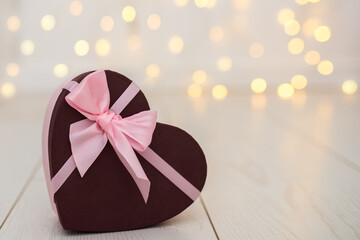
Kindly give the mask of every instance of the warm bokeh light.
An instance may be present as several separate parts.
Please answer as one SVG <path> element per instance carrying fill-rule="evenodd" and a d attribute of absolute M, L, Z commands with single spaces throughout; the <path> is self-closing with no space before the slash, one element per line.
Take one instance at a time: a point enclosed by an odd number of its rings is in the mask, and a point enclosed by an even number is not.
<path fill-rule="evenodd" d="M 231 58 L 224 56 L 222 57 L 220 57 L 217 61 L 217 66 L 218 70 L 223 71 L 229 71 L 232 67 L 232 62 Z"/>
<path fill-rule="evenodd" d="M 207 7 L 207 6 L 209 2 L 209 0 L 194 0 L 195 5 L 199 8 L 203 8 Z"/>
<path fill-rule="evenodd" d="M 111 31 L 113 29 L 114 25 L 114 21 L 112 17 L 110 16 L 106 16 L 102 17 L 102 18 L 100 22 L 101 29 L 104 31 Z"/>
<path fill-rule="evenodd" d="M 6 67 L 6 72 L 8 76 L 14 77 L 18 75 L 20 70 L 19 65 L 15 63 L 9 63 Z"/>
<path fill-rule="evenodd" d="M 15 85 L 14 84 L 10 82 L 5 82 L 7 83 L 2 84 L 1 88 L 1 92 L 2 96 L 6 98 L 10 98 L 14 96 L 16 91 Z"/>
<path fill-rule="evenodd" d="M 179 7 L 183 7 L 187 5 L 189 1 L 190 0 L 174 0 L 175 4 Z"/>
<path fill-rule="evenodd" d="M 343 93 L 344 93 L 348 95 L 352 95 L 356 93 L 357 91 L 358 86 L 356 81 L 352 80 L 347 80 L 345 81 L 344 81 L 342 85 L 342 89 Z"/>
<path fill-rule="evenodd" d="M 13 32 L 17 31 L 20 27 L 21 23 L 20 19 L 16 16 L 12 16 L 8 18 L 7 22 L 7 26 L 9 30 Z"/>
<path fill-rule="evenodd" d="M 316 28 L 314 32 L 314 37 L 317 41 L 321 42 L 325 42 L 329 40 L 331 36 L 331 31 L 329 27 L 327 26 L 320 26 Z"/>
<path fill-rule="evenodd" d="M 87 41 L 83 40 L 80 40 L 76 42 L 74 46 L 74 52 L 79 56 L 83 56 L 87 55 L 87 54 L 89 50 L 89 45 Z"/>
<path fill-rule="evenodd" d="M 330 75 L 333 71 L 333 63 L 331 61 L 327 60 L 324 60 L 320 62 L 319 63 L 317 67 L 318 72 L 323 75 Z"/>
<path fill-rule="evenodd" d="M 300 25 L 298 21 L 294 20 L 289 20 L 284 26 L 284 30 L 287 35 L 292 36 L 297 35 L 299 33 L 300 29 Z"/>
<path fill-rule="evenodd" d="M 207 78 L 206 72 L 202 70 L 196 70 L 192 75 L 193 82 L 197 84 L 201 84 L 205 83 L 205 82 Z"/>
<path fill-rule="evenodd" d="M 304 89 L 307 85 L 307 78 L 303 75 L 296 75 L 291 78 L 291 84 L 293 87 L 294 88 L 300 90 L 300 89 Z"/>
<path fill-rule="evenodd" d="M 267 85 L 266 81 L 262 78 L 257 78 L 253 80 L 251 84 L 251 88 L 254 93 L 262 93 L 266 90 L 267 86 Z"/>
<path fill-rule="evenodd" d="M 54 67 L 53 72 L 56 77 L 61 78 L 65 77 L 68 73 L 68 69 L 67 65 L 66 65 L 62 63 L 60 64 L 58 64 Z"/>
<path fill-rule="evenodd" d="M 46 15 L 41 18 L 41 26 L 44 31 L 50 31 L 54 29 L 56 22 L 54 16 L 50 15 Z"/>
<path fill-rule="evenodd" d="M 294 89 L 292 85 L 288 83 L 283 83 L 285 84 L 281 84 L 277 89 L 277 92 L 278 96 L 285 99 L 291 97 L 294 93 Z"/>
<path fill-rule="evenodd" d="M 155 64 L 151 64 L 147 66 L 146 71 L 146 75 L 151 78 L 156 78 L 158 77 L 160 73 L 160 69 L 158 65 Z"/>
<path fill-rule="evenodd" d="M 285 25 L 289 20 L 291 20 L 295 19 L 295 15 L 293 11 L 294 10 L 292 10 L 288 8 L 283 8 L 285 9 L 281 9 L 278 14 L 278 21 L 281 25 Z"/>
<path fill-rule="evenodd" d="M 202 87 L 198 84 L 192 84 L 188 87 L 187 91 L 189 96 L 193 98 L 197 98 L 201 96 L 202 94 Z"/>
<path fill-rule="evenodd" d="M 24 40 L 21 44 L 20 49 L 23 55 L 28 56 L 33 54 L 35 49 L 35 43 L 34 45 L 33 41 L 29 40 Z"/>
<path fill-rule="evenodd" d="M 321 0 L 308 0 L 308 2 L 313 3 L 317 3 Z"/>
<path fill-rule="evenodd" d="M 95 49 L 96 53 L 100 56 L 104 56 L 108 55 L 111 49 L 111 47 L 109 41 L 106 39 L 103 38 L 98 40 L 97 41 L 95 45 Z"/>
<path fill-rule="evenodd" d="M 260 109 L 258 110 L 263 109 L 266 105 L 266 101 L 267 103 L 266 96 L 263 94 L 254 94 L 251 98 L 251 104 L 254 109 Z"/>
<path fill-rule="evenodd" d="M 315 29 L 321 25 L 322 23 L 321 19 L 316 17 L 314 18 L 310 18 L 308 19 L 303 23 L 302 30 L 304 34 L 305 35 L 311 37 L 309 36 L 313 36 Z"/>
<path fill-rule="evenodd" d="M 214 42 L 220 42 L 223 38 L 224 34 L 223 29 L 219 26 L 213 26 L 210 30 L 209 35 L 210 39 Z"/>
<path fill-rule="evenodd" d="M 161 17 L 160 19 L 159 15 L 155 14 L 151 14 L 148 18 L 147 20 L 147 24 L 150 29 L 152 30 L 156 30 L 160 27 L 161 23 Z"/>
<path fill-rule="evenodd" d="M 248 9 L 249 3 L 250 0 L 233 0 L 233 3 L 235 7 L 236 8 L 241 11 L 244 11 Z"/>
<path fill-rule="evenodd" d="M 212 88 L 212 94 L 213 98 L 218 99 L 216 100 L 221 100 L 225 98 L 226 98 L 227 94 L 228 94 L 228 90 L 227 90 L 226 86 L 222 85 L 217 85 Z"/>
<path fill-rule="evenodd" d="M 69 8 L 70 13 L 74 16 L 78 16 L 82 14 L 83 10 L 83 6 L 81 2 L 77 0 L 75 0 L 71 2 Z"/>
<path fill-rule="evenodd" d="M 182 52 L 184 45 L 184 43 L 181 37 L 177 36 L 174 36 L 170 38 L 168 45 L 170 52 L 174 54 L 180 54 L 178 53 Z"/>
<path fill-rule="evenodd" d="M 308 0 L 295 0 L 295 2 L 299 5 L 304 5 L 308 3 Z"/>
<path fill-rule="evenodd" d="M 124 21 L 129 22 L 133 22 L 136 16 L 136 12 L 134 8 L 135 7 L 130 6 L 126 6 L 122 11 L 122 19 L 123 17 Z"/>
<path fill-rule="evenodd" d="M 128 39 L 128 47 L 132 50 L 134 51 L 140 49 L 142 44 L 142 42 L 141 38 L 137 35 L 131 35 Z"/>
<path fill-rule="evenodd" d="M 261 58 L 263 56 L 264 52 L 264 48 L 262 44 L 258 43 L 253 43 L 249 48 L 249 55 L 253 58 Z"/>
<path fill-rule="evenodd" d="M 295 54 L 293 55 L 299 54 L 303 51 L 304 47 L 304 41 L 302 39 L 298 38 L 294 38 L 290 40 L 288 44 L 288 50 L 291 54 Z"/>
<path fill-rule="evenodd" d="M 304 59 L 306 63 L 310 65 L 314 65 L 318 64 L 320 60 L 320 56 L 319 52 L 315 50 L 310 50 L 312 51 L 309 51 L 305 54 Z"/>

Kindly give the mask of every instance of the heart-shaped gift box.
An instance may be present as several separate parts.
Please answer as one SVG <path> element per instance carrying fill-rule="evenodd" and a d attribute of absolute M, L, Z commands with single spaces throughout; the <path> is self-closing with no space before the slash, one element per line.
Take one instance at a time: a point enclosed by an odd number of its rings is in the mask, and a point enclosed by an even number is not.
<path fill-rule="evenodd" d="M 164 221 L 182 212 L 197 199 L 205 183 L 207 168 L 205 157 L 198 143 L 186 132 L 176 127 L 156 122 L 156 113 L 150 109 L 144 94 L 130 79 L 116 72 L 100 71 L 83 73 L 59 87 L 51 99 L 46 112 L 43 131 L 43 161 L 48 190 L 52 206 L 65 230 L 97 232 L 127 230 L 147 227 Z"/>

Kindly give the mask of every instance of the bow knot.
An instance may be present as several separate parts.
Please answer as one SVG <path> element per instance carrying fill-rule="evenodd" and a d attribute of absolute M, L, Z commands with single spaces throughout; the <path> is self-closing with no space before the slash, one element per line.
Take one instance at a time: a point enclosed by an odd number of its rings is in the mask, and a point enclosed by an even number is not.
<path fill-rule="evenodd" d="M 101 128 L 104 132 L 107 132 L 114 118 L 118 119 L 116 120 L 120 120 L 122 119 L 121 116 L 117 115 L 115 115 L 115 113 L 111 111 L 107 111 L 99 115 L 96 115 L 96 122 Z"/>

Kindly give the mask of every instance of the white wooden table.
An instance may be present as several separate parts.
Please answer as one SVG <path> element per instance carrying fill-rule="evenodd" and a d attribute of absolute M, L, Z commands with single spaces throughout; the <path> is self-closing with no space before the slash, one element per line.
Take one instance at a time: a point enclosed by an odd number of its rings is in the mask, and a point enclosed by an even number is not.
<path fill-rule="evenodd" d="M 274 95 L 260 96 L 241 93 L 233 90 L 224 101 L 217 101 L 208 96 L 194 100 L 180 93 L 169 94 L 148 92 L 148 99 L 152 108 L 158 110 L 160 121 L 176 125 L 191 133 L 198 141 L 206 154 L 208 163 L 208 179 L 200 199 L 178 216 L 159 225 L 147 229 L 124 232 L 93 234 L 71 233 L 63 230 L 50 206 L 41 164 L 41 146 L 40 141 L 43 115 L 49 96 L 20 96 L 0 104 L 0 239 L 197 239 L 360 239 L 360 95 L 349 97 L 339 94 L 310 93 L 306 96 L 300 94 L 289 100 L 283 100 Z"/>

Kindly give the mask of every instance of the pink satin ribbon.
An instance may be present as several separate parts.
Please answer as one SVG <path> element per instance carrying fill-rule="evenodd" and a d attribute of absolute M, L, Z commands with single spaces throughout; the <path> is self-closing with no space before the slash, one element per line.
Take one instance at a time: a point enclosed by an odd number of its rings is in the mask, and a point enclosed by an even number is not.
<path fill-rule="evenodd" d="M 64 88 L 71 92 L 66 97 L 67 102 L 87 118 L 78 122 L 74 123 L 70 126 L 70 139 L 73 156 L 71 156 L 51 180 L 51 191 L 53 196 L 63 184 L 73 171 L 77 168 L 81 176 L 83 176 L 102 150 L 108 139 L 119 158 L 131 175 L 136 183 L 146 203 L 147 201 L 150 189 L 150 182 L 146 176 L 135 154 L 133 148 L 135 150 L 181 190 L 194 201 L 200 195 L 200 191 L 183 177 L 164 160 L 152 150 L 147 147 L 151 142 L 152 134 L 154 130 L 156 122 L 156 112 L 151 110 L 142 112 L 126 118 L 122 118 L 118 115 L 136 95 L 140 90 L 133 82 L 118 99 L 109 110 L 109 94 L 107 86 L 106 76 L 104 71 L 98 71 L 88 75 L 80 84 L 70 81 Z"/>

